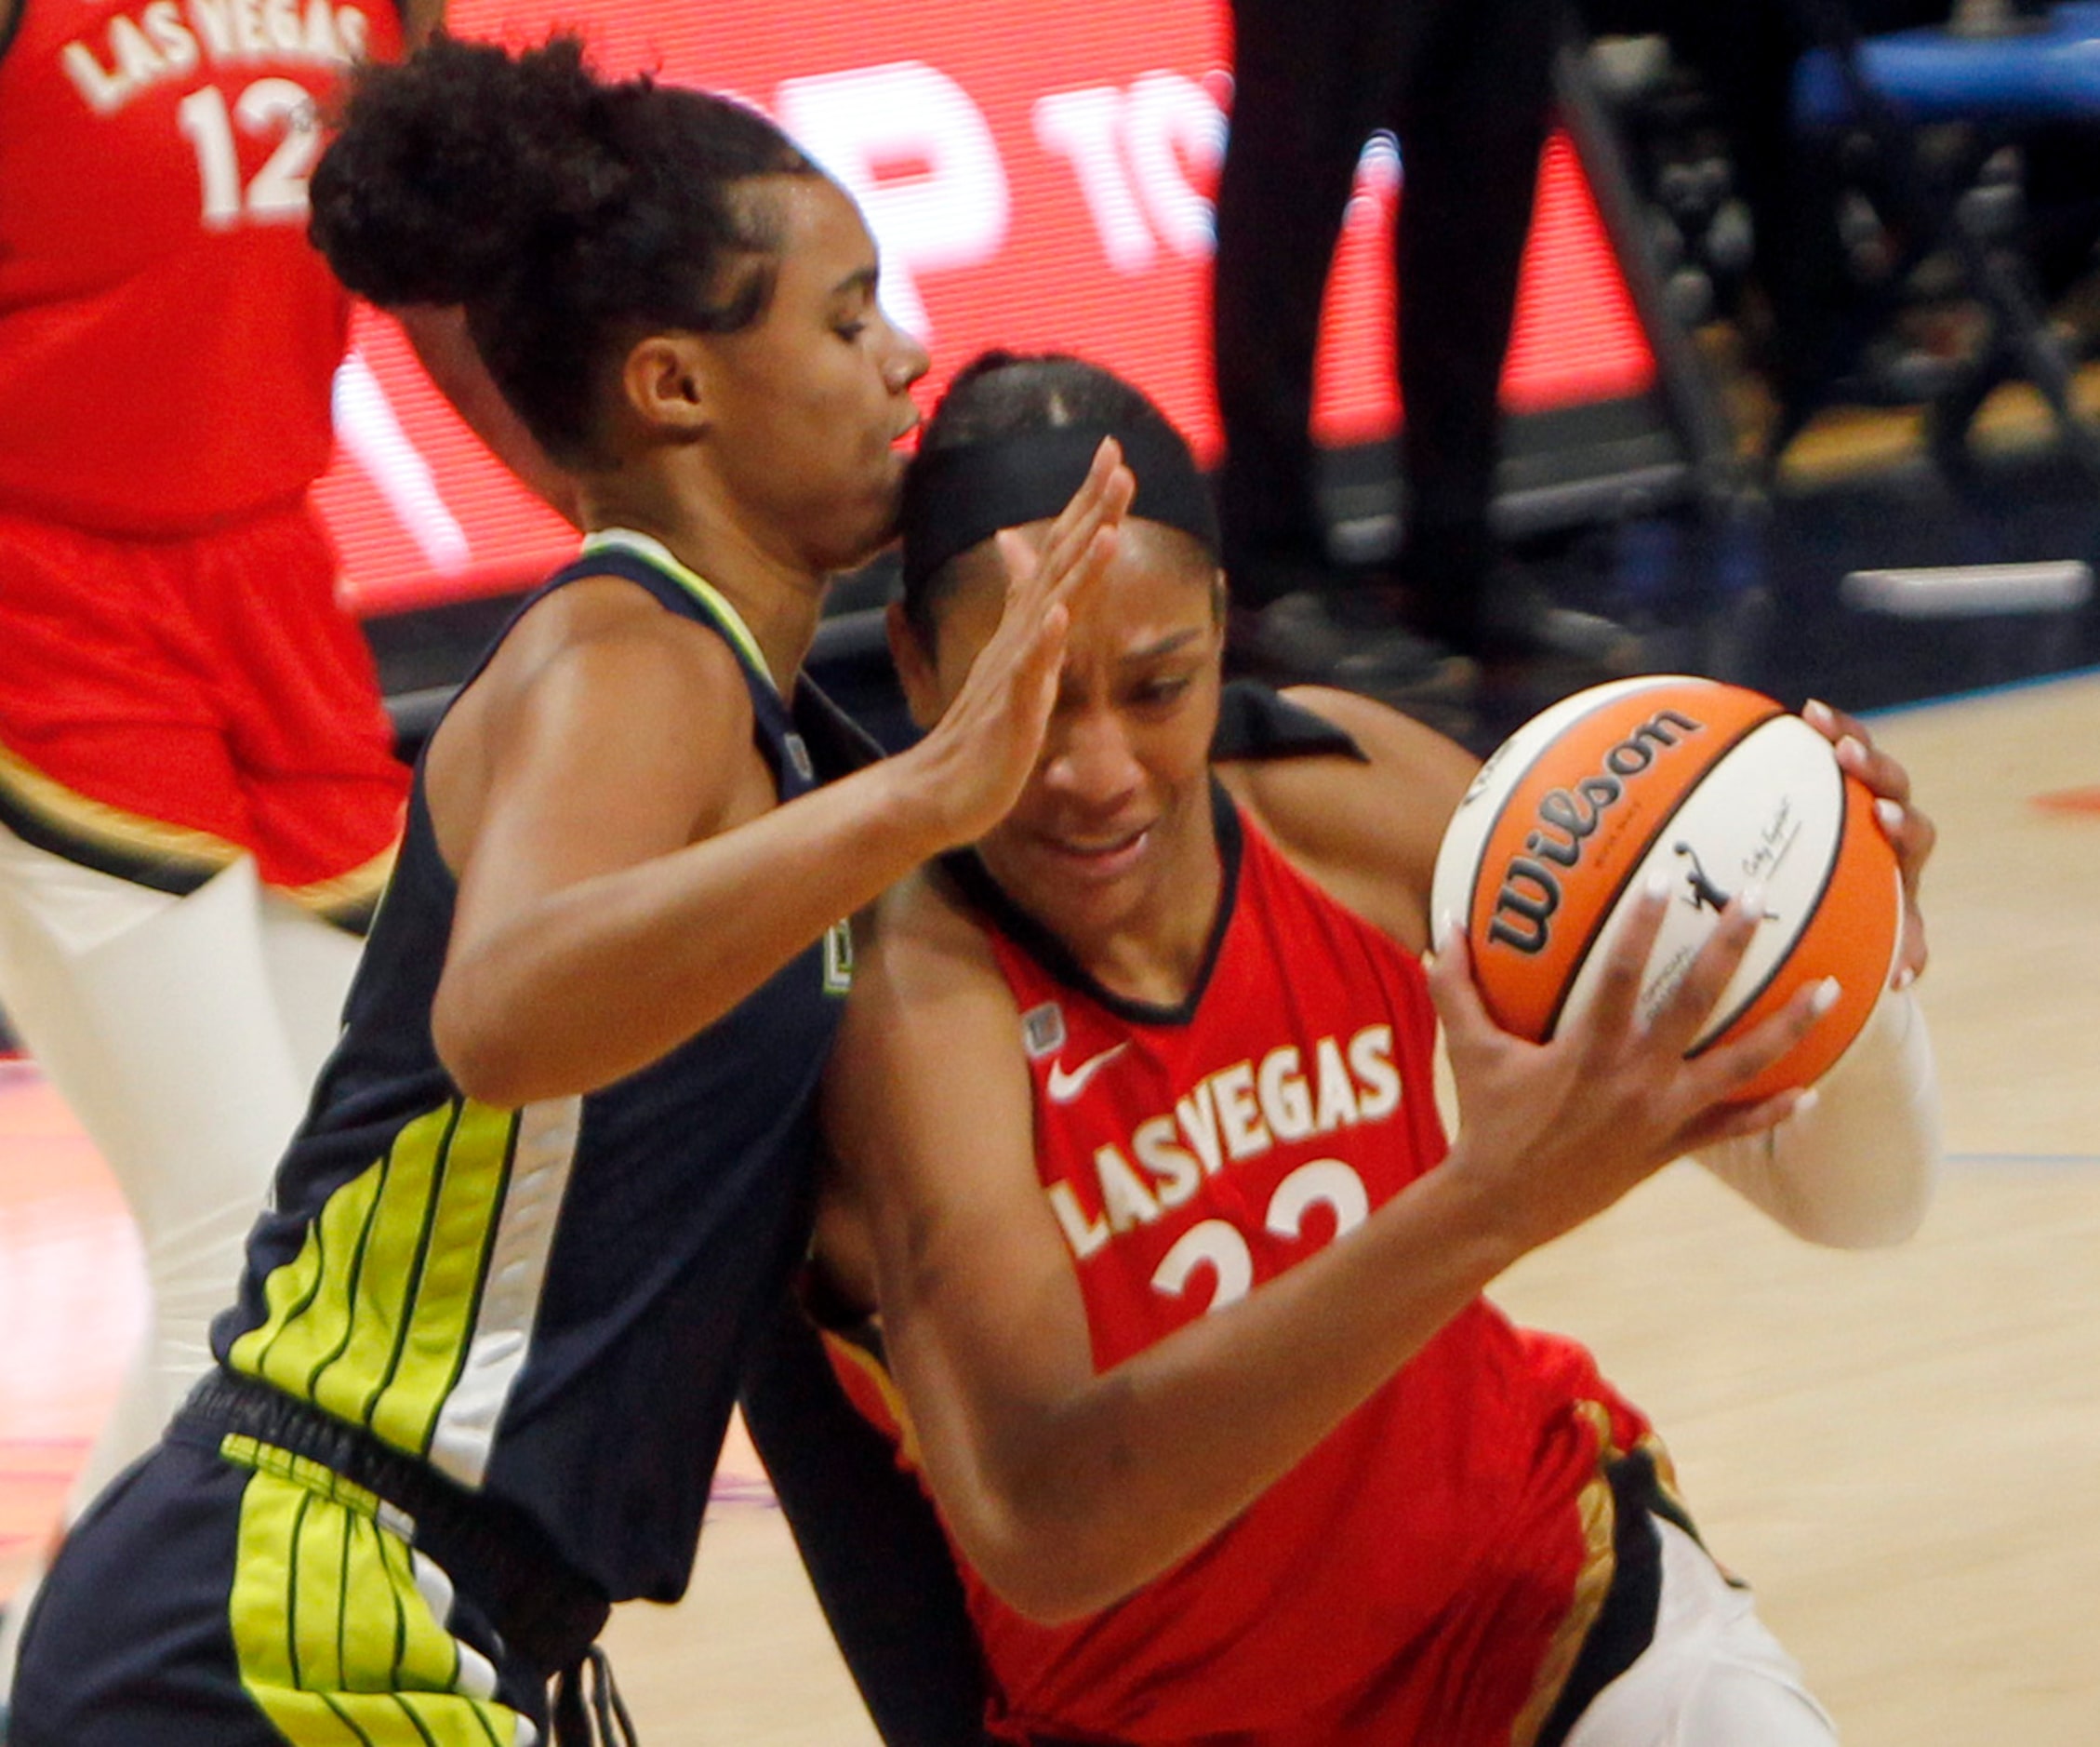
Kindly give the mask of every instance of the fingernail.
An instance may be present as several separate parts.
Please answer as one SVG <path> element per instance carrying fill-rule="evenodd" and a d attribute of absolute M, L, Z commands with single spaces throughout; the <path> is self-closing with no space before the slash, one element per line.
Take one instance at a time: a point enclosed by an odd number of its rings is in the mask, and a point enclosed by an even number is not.
<path fill-rule="evenodd" d="M 1837 1003 L 1843 990 L 1840 981 L 1836 977 L 1827 977 L 1818 985 L 1812 999 L 1811 1009 L 1814 1016 L 1819 1018 L 1828 1013 Z"/>
<path fill-rule="evenodd" d="M 1674 881 L 1672 873 L 1668 869 L 1657 868 L 1649 874 L 1644 883 L 1644 894 L 1650 901 L 1659 902 L 1668 900 Z"/>
<path fill-rule="evenodd" d="M 1805 703 L 1802 710 L 1803 718 L 1815 727 L 1826 730 L 1835 726 L 1835 716 L 1829 706 L 1818 699 L 1810 699 Z"/>
<path fill-rule="evenodd" d="M 1765 887 L 1761 881 L 1753 881 L 1743 887 L 1738 895 L 1738 902 L 1743 913 L 1753 919 L 1761 920 L 1763 916 Z"/>
<path fill-rule="evenodd" d="M 1899 967 L 1893 981 L 1892 987 L 1898 993 L 1907 990 L 1917 981 L 1918 973 L 1915 967 L 1908 965 L 1905 965 Z"/>
<path fill-rule="evenodd" d="M 1874 805 L 1874 812 L 1885 831 L 1893 833 L 1900 829 L 1906 817 L 1906 810 L 1899 803 L 1884 797 L 1877 799 Z"/>
<path fill-rule="evenodd" d="M 1838 741 L 1835 749 L 1836 756 L 1841 764 L 1858 765 L 1864 763 L 1867 755 L 1865 744 L 1855 736 L 1847 735 Z"/>
<path fill-rule="evenodd" d="M 1821 1100 L 1817 1089 L 1812 1087 L 1801 1090 L 1788 1114 L 1789 1119 L 1799 1118 L 1814 1109 Z"/>
<path fill-rule="evenodd" d="M 1449 951 L 1456 937 L 1457 926 L 1455 915 L 1447 911 L 1439 916 L 1432 932 L 1431 946 L 1432 954 L 1440 955 Z"/>

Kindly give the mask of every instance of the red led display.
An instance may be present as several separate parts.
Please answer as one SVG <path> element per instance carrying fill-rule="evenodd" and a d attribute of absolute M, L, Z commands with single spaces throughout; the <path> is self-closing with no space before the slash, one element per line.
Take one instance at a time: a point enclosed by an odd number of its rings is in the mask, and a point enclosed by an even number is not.
<path fill-rule="evenodd" d="M 706 7 L 645 0 L 454 0 L 452 29 L 531 42 L 555 19 L 582 30 L 600 65 L 733 91 L 771 113 L 859 198 L 883 249 L 886 302 L 925 340 L 935 362 L 924 402 L 956 367 L 987 345 L 1073 350 L 1125 372 L 1153 394 L 1210 457 L 1217 447 L 1207 338 L 1210 204 L 1230 99 L 1229 15 L 1219 0 L 1174 0 L 1137 8 L 1103 0 L 1006 0 L 993 8 L 910 0 L 844 11 L 812 0 L 717 0 Z M 341 553 L 350 604 L 368 614 L 520 585 L 566 556 L 573 537 L 492 460 L 431 390 L 392 323 L 365 311 L 338 392 L 339 454 L 319 498 Z M 1640 393 L 1654 367 L 1573 153 L 1557 138 L 1547 152 L 1503 395 L 1512 410 L 1533 410 Z M 1317 432 L 1330 445 L 1366 441 L 1395 429 L 1389 236 L 1404 175 L 1389 147 L 1367 152 L 1331 283 L 1318 375 Z"/>

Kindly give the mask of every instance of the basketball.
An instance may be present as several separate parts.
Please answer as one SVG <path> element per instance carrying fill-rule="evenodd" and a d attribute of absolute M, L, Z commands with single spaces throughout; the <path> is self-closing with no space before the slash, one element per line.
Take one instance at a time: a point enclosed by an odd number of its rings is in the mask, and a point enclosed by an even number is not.
<path fill-rule="evenodd" d="M 1503 1029 L 1542 1042 L 1588 1005 L 1622 922 L 1651 876 L 1667 876 L 1674 898 L 1641 977 L 1641 1011 L 1651 1014 L 1667 999 L 1736 891 L 1761 883 L 1763 917 L 1748 954 L 1695 1042 L 1693 1052 L 1738 1035 L 1778 1009 L 1801 986 L 1835 976 L 1842 993 L 1805 1040 L 1736 1095 L 1747 1101 L 1821 1078 L 1858 1034 L 1892 971 L 1902 931 L 1903 898 L 1896 856 L 1873 815 L 1873 794 L 1839 767 L 1831 742 L 1773 700 L 1748 689 L 1701 678 L 1660 674 L 1618 681 L 1572 695 L 1524 725 L 1487 759 L 1445 829 L 1432 881 L 1432 914 L 1464 929 L 1483 1003 Z"/>

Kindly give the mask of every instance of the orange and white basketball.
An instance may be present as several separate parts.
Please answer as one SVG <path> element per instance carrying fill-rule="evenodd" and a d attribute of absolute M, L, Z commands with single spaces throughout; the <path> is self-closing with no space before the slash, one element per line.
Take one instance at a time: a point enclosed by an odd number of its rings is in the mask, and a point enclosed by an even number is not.
<path fill-rule="evenodd" d="M 1734 892 L 1761 883 L 1764 917 L 1750 948 L 1695 1044 L 1695 1051 L 1755 1026 L 1804 984 L 1837 977 L 1841 998 L 1803 1042 L 1738 1094 L 1746 1100 L 1819 1079 L 1860 1032 L 1894 967 L 1904 906 L 1895 854 L 1873 815 L 1873 794 L 1838 766 L 1830 741 L 1768 697 L 1713 680 L 1660 674 L 1615 682 L 1568 697 L 1519 729 L 1486 760 L 1446 829 L 1432 881 L 1432 915 L 1453 917 L 1467 935 L 1476 980 L 1489 1011 L 1505 1029 L 1542 1042 L 1593 999 L 1599 973 L 1632 900 L 1659 871 L 1676 895 L 1642 975 L 1641 1011 L 1654 1011 L 1677 983 Z"/>

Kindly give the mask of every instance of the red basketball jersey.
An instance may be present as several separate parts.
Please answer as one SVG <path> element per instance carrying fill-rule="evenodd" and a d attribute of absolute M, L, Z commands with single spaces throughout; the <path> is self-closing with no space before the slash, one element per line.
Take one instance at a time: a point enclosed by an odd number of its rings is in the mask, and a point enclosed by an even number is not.
<path fill-rule="evenodd" d="M 345 346 L 349 300 L 306 237 L 307 178 L 323 141 L 318 114 L 353 58 L 398 55 L 403 33 L 391 0 L 22 0 L 17 33 L 0 61 L 0 507 L 103 533 L 190 532 L 267 505 L 295 500 L 328 462 L 332 375 Z"/>
<path fill-rule="evenodd" d="M 970 1603 L 995 1682 L 991 1724 L 999 1734 L 1184 1744 L 1229 1736 L 1233 1747 L 1339 1747 L 1414 1741 L 1464 1747 L 1527 1740 L 1548 1706 L 1611 1567 L 1602 1463 L 1647 1428 L 1573 1343 L 1522 1331 L 1477 1300 L 1384 1388 L 1229 1527 L 1140 1594 L 1081 1622 L 1048 1628 L 1019 1618 L 965 1569 Z M 1228 876 L 1211 965 L 1184 1008 L 1153 1009 L 1108 996 L 1012 915 L 990 931 L 1031 1056 L 1039 1169 L 1084 1292 L 1097 1367 L 1104 1370 L 1320 1251 L 1440 1161 L 1446 1149 L 1432 1087 L 1433 1013 L 1418 961 L 1296 872 L 1261 834 L 1219 807 Z"/>

